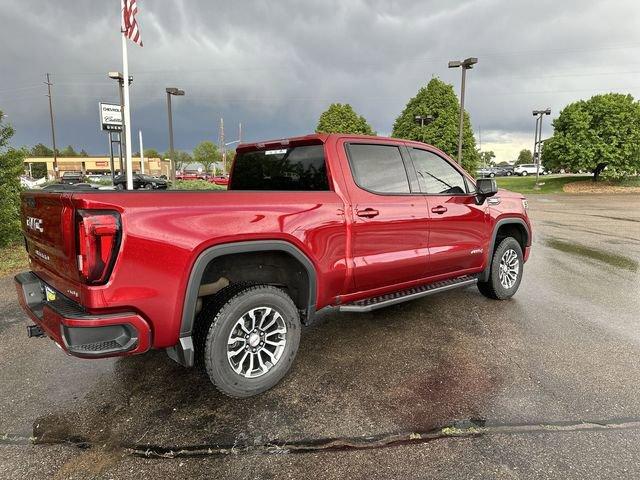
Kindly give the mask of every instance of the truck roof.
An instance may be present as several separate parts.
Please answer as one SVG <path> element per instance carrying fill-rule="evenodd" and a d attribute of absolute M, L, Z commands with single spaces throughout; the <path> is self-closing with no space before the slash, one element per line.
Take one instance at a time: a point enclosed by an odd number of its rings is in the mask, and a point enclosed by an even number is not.
<path fill-rule="evenodd" d="M 326 143 L 331 138 L 345 138 L 364 139 L 387 140 L 396 142 L 399 141 L 408 141 L 396 138 L 366 135 L 335 133 L 330 134 L 324 133 L 315 133 L 301 136 L 267 140 L 257 142 L 247 143 L 242 143 L 237 147 L 237 151 L 241 151 L 257 149 L 268 147 L 277 147 L 287 145 L 300 145 L 312 143 Z"/>

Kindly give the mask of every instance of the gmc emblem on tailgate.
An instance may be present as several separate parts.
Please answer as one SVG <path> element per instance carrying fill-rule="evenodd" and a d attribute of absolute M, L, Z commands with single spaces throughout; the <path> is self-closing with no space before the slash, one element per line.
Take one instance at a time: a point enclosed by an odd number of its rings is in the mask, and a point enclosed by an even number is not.
<path fill-rule="evenodd" d="M 27 218 L 26 216 L 26 224 L 29 229 L 41 232 L 43 232 L 43 220 L 38 218 L 28 216 Z"/>

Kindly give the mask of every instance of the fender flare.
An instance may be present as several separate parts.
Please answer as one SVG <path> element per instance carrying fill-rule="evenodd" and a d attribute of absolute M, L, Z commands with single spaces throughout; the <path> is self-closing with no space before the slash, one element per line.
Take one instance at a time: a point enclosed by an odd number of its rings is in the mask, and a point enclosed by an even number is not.
<path fill-rule="evenodd" d="M 290 255 L 300 262 L 306 270 L 309 280 L 308 302 L 305 308 L 308 322 L 315 312 L 316 305 L 317 277 L 315 267 L 305 253 L 291 243 L 283 240 L 259 240 L 257 241 L 245 241 L 222 244 L 207 248 L 199 254 L 192 266 L 185 292 L 179 336 L 179 343 L 167 349 L 167 353 L 172 359 L 185 366 L 190 367 L 194 364 L 194 349 L 191 334 L 194 321 L 198 292 L 203 274 L 208 264 L 213 260 L 219 257 L 232 254 L 268 251 L 275 251 L 284 252 Z"/>
<path fill-rule="evenodd" d="M 478 280 L 482 282 L 486 282 L 490 276 L 491 262 L 496 240 L 497 234 L 501 226 L 511 224 L 515 224 L 523 227 L 526 234 L 525 245 L 530 245 L 531 237 L 531 233 L 528 225 L 523 219 L 514 217 L 499 219 L 494 226 L 491 241 L 489 245 L 487 265 L 485 269 L 481 273 Z"/>

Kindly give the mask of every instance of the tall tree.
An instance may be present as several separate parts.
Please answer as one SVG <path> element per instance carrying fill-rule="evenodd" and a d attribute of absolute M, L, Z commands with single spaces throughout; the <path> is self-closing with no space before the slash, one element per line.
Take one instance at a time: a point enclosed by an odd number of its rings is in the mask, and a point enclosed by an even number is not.
<path fill-rule="evenodd" d="M 14 129 L 9 125 L 3 122 L 4 114 L 0 110 L 0 246 L 4 246 L 16 240 L 20 234 L 19 201 L 20 183 L 19 176 L 23 173 L 24 167 L 23 163 L 25 155 L 25 151 L 13 148 L 9 145 L 9 141 L 14 133 Z"/>
<path fill-rule="evenodd" d="M 437 78 L 432 78 L 426 87 L 422 87 L 415 97 L 411 98 L 404 109 L 394 122 L 392 136 L 419 141 L 431 144 L 442 150 L 454 159 L 457 157 L 459 126 L 459 101 L 451 85 L 444 82 Z M 474 171 L 478 165 L 479 159 L 474 135 L 468 113 L 464 112 L 462 166 L 468 171 Z M 416 116 L 431 116 L 434 121 L 426 122 L 423 127 L 420 122 L 416 121 Z"/>
<path fill-rule="evenodd" d="M 483 166 L 494 166 L 495 162 L 492 160 L 495 159 L 495 153 L 492 151 L 480 151 L 479 154 L 480 161 Z"/>
<path fill-rule="evenodd" d="M 185 166 L 193 162 L 192 156 L 188 152 L 182 151 L 174 150 L 174 164 L 177 171 L 182 171 Z M 164 153 L 164 158 L 169 158 L 169 152 Z"/>
<path fill-rule="evenodd" d="M 533 158 L 531 150 L 527 149 L 522 149 L 519 153 L 514 165 L 528 164 L 532 164 L 533 162 Z"/>
<path fill-rule="evenodd" d="M 144 149 L 144 157 L 147 158 L 158 158 L 162 159 L 163 158 L 161 154 L 155 149 L 151 148 L 146 148 L 148 149 Z M 168 158 L 168 155 L 165 157 Z M 136 156 L 139 156 L 139 152 L 138 155 Z"/>
<path fill-rule="evenodd" d="M 210 141 L 202 141 L 193 149 L 193 157 L 196 162 L 201 164 L 205 173 L 209 173 L 213 165 L 221 160 L 221 155 L 216 144 Z"/>
<path fill-rule="evenodd" d="M 363 116 L 357 114 L 349 104 L 332 103 L 329 108 L 320 115 L 316 130 L 317 133 L 344 133 L 353 134 L 374 135 L 376 134 Z"/>
<path fill-rule="evenodd" d="M 65 157 L 76 157 L 79 155 L 78 154 L 71 145 L 69 145 L 63 149 L 60 153 L 60 156 Z"/>
<path fill-rule="evenodd" d="M 53 157 L 53 150 L 45 145 L 41 143 L 37 143 L 30 151 L 30 155 L 34 157 Z"/>
<path fill-rule="evenodd" d="M 559 117 L 553 121 L 554 135 L 544 143 L 543 154 L 543 162 L 546 168 L 555 169 L 584 170 L 593 171 L 595 182 L 606 167 L 606 175 L 618 178 L 640 171 L 640 104 L 630 95 L 611 93 L 594 96 L 587 100 L 581 100 L 567 105 L 560 113 Z"/>

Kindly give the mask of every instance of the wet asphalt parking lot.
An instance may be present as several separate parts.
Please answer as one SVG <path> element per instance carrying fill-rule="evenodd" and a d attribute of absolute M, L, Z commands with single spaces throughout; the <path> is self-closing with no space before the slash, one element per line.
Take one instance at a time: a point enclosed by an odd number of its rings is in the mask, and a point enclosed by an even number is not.
<path fill-rule="evenodd" d="M 182 476 L 217 478 L 473 478 L 632 478 L 640 475 L 640 194 L 607 196 L 530 196 L 529 203 L 535 231 L 534 246 L 520 290 L 511 301 L 497 302 L 482 297 L 473 286 L 366 314 L 327 313 L 304 331 L 294 369 L 276 388 L 255 398 L 234 401 L 218 393 L 203 374 L 175 365 L 162 351 L 131 358 L 88 361 L 66 356 L 48 339 L 28 339 L 25 332 L 26 318 L 18 306 L 11 277 L 0 277 L 0 478 L 126 478 Z"/>

